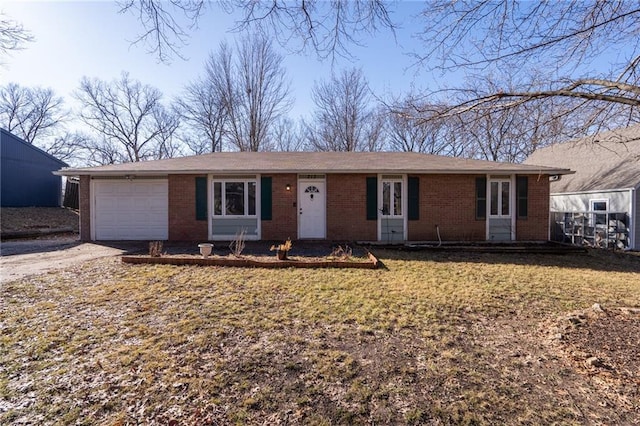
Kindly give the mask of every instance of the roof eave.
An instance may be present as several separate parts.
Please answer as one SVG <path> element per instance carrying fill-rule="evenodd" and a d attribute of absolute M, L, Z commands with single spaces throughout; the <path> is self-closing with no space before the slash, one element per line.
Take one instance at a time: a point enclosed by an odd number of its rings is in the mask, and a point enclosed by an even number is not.
<path fill-rule="evenodd" d="M 390 173 L 443 174 L 514 174 L 566 175 L 576 173 L 567 169 L 534 169 L 528 170 L 505 168 L 496 169 L 372 169 L 325 170 L 319 169 L 292 169 L 266 170 L 248 169 L 244 170 L 230 169 L 220 169 L 216 170 L 206 169 L 180 170 L 135 170 L 129 169 L 104 171 L 85 169 L 63 169 L 53 172 L 55 175 L 62 176 L 121 176 L 125 175 L 146 176 L 162 176 L 172 174 L 272 174 L 317 174 L 321 173 L 328 174 L 367 174 Z"/>

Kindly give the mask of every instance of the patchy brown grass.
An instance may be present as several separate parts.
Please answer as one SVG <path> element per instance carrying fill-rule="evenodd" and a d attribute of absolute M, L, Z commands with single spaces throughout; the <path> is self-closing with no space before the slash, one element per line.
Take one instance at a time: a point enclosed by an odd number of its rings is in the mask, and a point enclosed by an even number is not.
<path fill-rule="evenodd" d="M 78 212 L 67 208 L 47 207 L 31 207 L 17 208 L 3 207 L 0 211 L 0 227 L 1 233 L 21 231 L 25 232 L 43 229 L 52 229 L 69 228 L 78 233 L 79 225 L 79 217 Z"/>
<path fill-rule="evenodd" d="M 632 367 L 612 380 L 575 360 L 576 335 L 565 331 L 567 339 L 551 338 L 566 312 L 588 308 L 597 302 L 608 310 L 616 306 L 640 306 L 640 257 L 602 252 L 568 256 L 428 253 L 375 252 L 387 268 L 376 270 L 285 270 L 126 265 L 115 259 L 92 261 L 76 268 L 9 283 L 0 290 L 0 423 L 65 424 L 231 424 L 364 424 L 464 424 L 637 423 L 640 417 L 639 372 Z"/>

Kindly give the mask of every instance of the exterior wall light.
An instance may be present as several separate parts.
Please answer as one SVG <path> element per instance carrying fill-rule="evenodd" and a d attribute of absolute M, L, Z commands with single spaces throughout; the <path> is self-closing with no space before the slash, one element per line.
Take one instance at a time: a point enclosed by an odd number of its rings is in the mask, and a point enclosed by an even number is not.
<path fill-rule="evenodd" d="M 291 191 L 291 184 L 286 184 L 285 188 L 287 192 L 288 191 Z"/>

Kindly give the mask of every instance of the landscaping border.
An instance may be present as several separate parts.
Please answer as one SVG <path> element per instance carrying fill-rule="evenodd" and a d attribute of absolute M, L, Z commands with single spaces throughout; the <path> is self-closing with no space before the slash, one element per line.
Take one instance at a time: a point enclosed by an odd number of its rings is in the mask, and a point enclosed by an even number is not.
<path fill-rule="evenodd" d="M 210 258 L 167 256 L 154 257 L 146 255 L 132 256 L 122 256 L 120 260 L 124 263 L 137 264 L 159 264 L 182 265 L 214 266 L 262 268 L 344 268 L 367 269 L 377 269 L 379 266 L 379 260 L 370 252 L 368 252 L 368 261 L 364 262 L 355 262 L 332 260 L 323 261 L 315 260 L 292 260 L 264 261 L 253 259 L 244 259 L 240 258 L 236 259 L 214 257 Z"/>

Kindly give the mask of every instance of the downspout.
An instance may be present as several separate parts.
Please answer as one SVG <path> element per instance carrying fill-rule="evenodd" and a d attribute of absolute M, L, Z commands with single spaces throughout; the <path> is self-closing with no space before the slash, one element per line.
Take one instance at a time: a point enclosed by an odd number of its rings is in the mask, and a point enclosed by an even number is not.
<path fill-rule="evenodd" d="M 631 192 L 629 211 L 630 228 L 629 226 L 630 241 L 629 248 L 633 250 L 637 250 L 640 248 L 637 246 L 636 235 L 636 230 L 638 229 L 638 225 L 637 220 L 640 220 L 640 212 L 637 212 L 635 207 L 637 206 L 638 200 L 638 187 L 637 187 L 630 190 Z"/>
<path fill-rule="evenodd" d="M 485 174 L 485 179 L 486 183 L 485 188 L 485 241 L 490 241 L 490 205 L 491 201 L 490 194 L 490 174 Z"/>
<path fill-rule="evenodd" d="M 511 174 L 510 193 L 510 203 L 509 210 L 511 214 L 511 241 L 516 241 L 517 237 L 516 232 L 517 228 L 517 214 L 516 210 L 517 202 L 517 177 L 514 173 L 512 176 Z"/>

